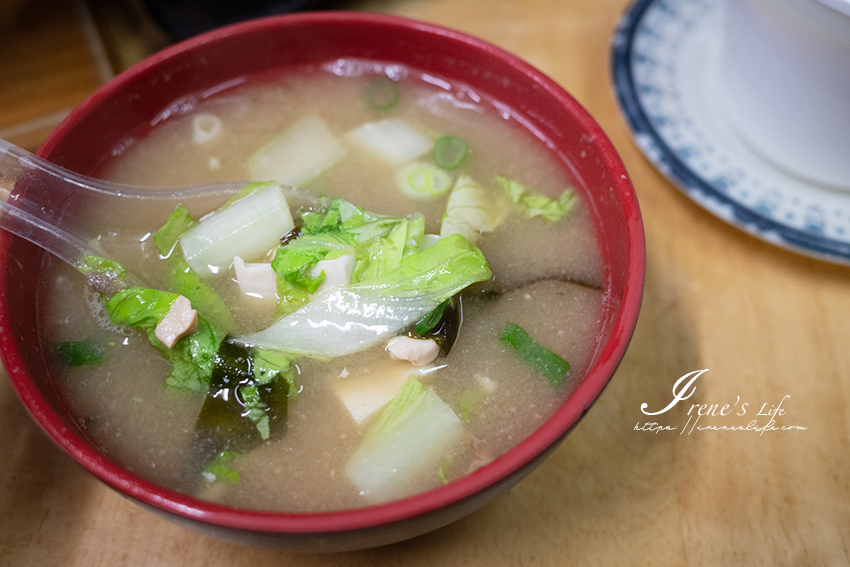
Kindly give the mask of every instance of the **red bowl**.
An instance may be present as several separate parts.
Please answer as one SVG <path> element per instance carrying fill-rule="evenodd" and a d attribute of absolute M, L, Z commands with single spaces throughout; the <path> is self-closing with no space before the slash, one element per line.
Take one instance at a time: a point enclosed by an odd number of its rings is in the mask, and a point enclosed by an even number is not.
<path fill-rule="evenodd" d="M 399 541 L 441 527 L 479 508 L 518 482 L 551 453 L 590 407 L 611 378 L 626 349 L 636 323 L 642 297 L 645 268 L 644 233 L 636 195 L 621 159 L 600 127 L 578 102 L 548 77 L 516 57 L 488 43 L 442 27 L 394 17 L 362 13 L 318 12 L 261 19 L 222 28 L 167 48 L 116 77 L 77 107 L 40 148 L 39 155 L 80 173 L 93 173 L 120 141 L 144 134 L 163 111 L 182 98 L 245 75 L 348 57 L 398 63 L 469 86 L 507 106 L 545 142 L 570 171 L 592 209 L 600 237 L 605 270 L 604 318 L 599 345 L 586 376 L 556 413 L 521 443 L 489 464 L 450 484 L 402 500 L 360 509 L 304 514 L 269 513 L 223 506 L 191 498 L 156 485 L 124 469 L 95 447 L 75 422 L 55 387 L 37 328 L 36 282 L 41 276 L 43 253 L 26 241 L 2 233 L 0 245 L 0 353 L 14 387 L 34 419 L 57 445 L 110 487 L 178 524 L 230 541 L 302 551 L 325 551 L 364 548 Z"/>

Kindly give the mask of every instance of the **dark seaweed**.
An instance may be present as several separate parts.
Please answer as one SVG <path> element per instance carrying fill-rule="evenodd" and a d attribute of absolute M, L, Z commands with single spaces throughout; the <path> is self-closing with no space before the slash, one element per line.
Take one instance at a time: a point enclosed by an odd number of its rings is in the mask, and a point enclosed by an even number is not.
<path fill-rule="evenodd" d="M 253 367 L 251 349 L 225 340 L 221 344 L 217 353 L 208 393 L 196 423 L 194 440 L 192 450 L 196 461 L 204 467 L 223 451 L 247 452 L 261 445 L 264 441 L 255 424 L 249 417 L 249 409 L 246 405 L 242 392 L 244 388 L 251 387 L 256 388 L 264 405 L 264 411 L 269 420 L 269 438 L 274 439 L 284 434 L 286 429 L 290 383 L 280 375 L 265 385 L 257 382 Z"/>
<path fill-rule="evenodd" d="M 436 309 L 418 322 L 408 334 L 415 338 L 429 339 L 435 341 L 440 347 L 441 355 L 446 357 L 456 341 L 463 321 L 461 294 L 457 294 L 442 304 Z"/>

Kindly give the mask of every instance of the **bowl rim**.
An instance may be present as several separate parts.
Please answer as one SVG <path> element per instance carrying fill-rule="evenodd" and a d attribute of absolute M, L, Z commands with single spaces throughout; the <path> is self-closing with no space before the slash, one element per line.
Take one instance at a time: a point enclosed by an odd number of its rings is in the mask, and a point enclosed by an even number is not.
<path fill-rule="evenodd" d="M 629 267 L 623 286 L 622 301 L 609 325 L 610 337 L 596 354 L 596 362 L 564 403 L 545 422 L 522 441 L 490 463 L 448 484 L 402 499 L 360 508 L 306 513 L 273 512 L 230 507 L 201 500 L 156 485 L 108 460 L 77 432 L 68 428 L 30 378 L 14 340 L 7 331 L 0 335 L 0 353 L 14 388 L 37 423 L 57 445 L 104 483 L 142 503 L 177 516 L 216 526 L 258 532 L 303 534 L 353 531 L 403 521 L 463 502 L 510 478 L 558 443 L 579 421 L 609 382 L 625 352 L 635 327 L 642 299 L 645 273 L 645 239 L 637 197 L 627 172 L 613 145 L 599 125 L 577 101 L 553 80 L 518 57 L 486 41 L 453 29 L 403 17 L 361 12 L 317 11 L 266 17 L 225 26 L 182 41 L 154 54 L 121 73 L 98 89 L 76 108 L 50 135 L 36 153 L 47 156 L 72 127 L 125 84 L 178 55 L 202 45 L 259 29 L 338 23 L 405 28 L 463 43 L 518 70 L 566 108 L 592 138 L 590 143 L 599 154 L 611 176 L 611 192 L 617 195 L 622 205 L 628 238 L 627 263 Z M 6 303 L 7 272 L 0 269 L 0 328 L 10 328 Z M 0 237 L 0 268 L 5 267 L 11 237 L 5 232 Z"/>

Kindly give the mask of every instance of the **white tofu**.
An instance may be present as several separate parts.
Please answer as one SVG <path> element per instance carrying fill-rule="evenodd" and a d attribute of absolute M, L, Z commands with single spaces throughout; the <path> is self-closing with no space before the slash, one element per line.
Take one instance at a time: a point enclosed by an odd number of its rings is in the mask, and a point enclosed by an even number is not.
<path fill-rule="evenodd" d="M 376 369 L 371 372 L 358 375 L 353 377 L 341 378 L 332 383 L 331 388 L 355 420 L 359 424 L 387 405 L 398 392 L 411 375 L 421 379 L 429 373 L 441 368 L 432 366 L 416 368 L 405 362 L 397 362 L 393 361 L 385 366 Z"/>
<path fill-rule="evenodd" d="M 355 261 L 354 255 L 344 255 L 331 260 L 322 260 L 316 263 L 310 272 L 310 277 L 318 277 L 323 271 L 325 274 L 325 278 L 317 289 L 314 295 L 318 295 L 327 290 L 340 285 L 346 285 L 350 283 L 353 272 Z"/>
<path fill-rule="evenodd" d="M 397 336 L 390 340 L 385 348 L 393 359 L 407 361 L 416 366 L 423 366 L 428 364 L 436 358 L 440 350 L 439 345 L 432 340 L 426 339 L 418 339 L 406 336 Z"/>
<path fill-rule="evenodd" d="M 233 264 L 236 280 L 241 290 L 244 294 L 262 299 L 273 300 L 277 301 L 277 292 L 276 275 L 270 263 L 246 263 L 240 256 L 235 256 L 233 260 Z"/>
<path fill-rule="evenodd" d="M 167 348 L 172 348 L 180 338 L 194 332 L 198 326 L 198 318 L 197 311 L 192 309 L 190 300 L 180 294 L 174 302 L 166 315 L 155 328 L 155 335 Z"/>

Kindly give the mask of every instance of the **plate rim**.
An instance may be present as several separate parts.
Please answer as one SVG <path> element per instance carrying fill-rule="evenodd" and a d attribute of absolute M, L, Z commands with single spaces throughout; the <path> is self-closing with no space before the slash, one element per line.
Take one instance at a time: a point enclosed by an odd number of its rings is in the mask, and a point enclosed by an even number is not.
<path fill-rule="evenodd" d="M 726 194 L 696 172 L 676 155 L 667 140 L 653 125 L 638 95 L 632 64 L 633 46 L 638 29 L 649 9 L 663 0 L 635 0 L 626 9 L 618 23 L 611 42 L 611 61 L 610 68 L 615 97 L 636 144 L 642 153 L 664 177 L 698 205 L 723 221 L 770 244 L 816 259 L 845 265 L 850 264 L 850 243 L 798 229 L 767 216 Z M 731 213 L 728 217 L 720 214 L 717 209 L 726 209 Z M 649 140 L 652 151 L 646 147 Z"/>

